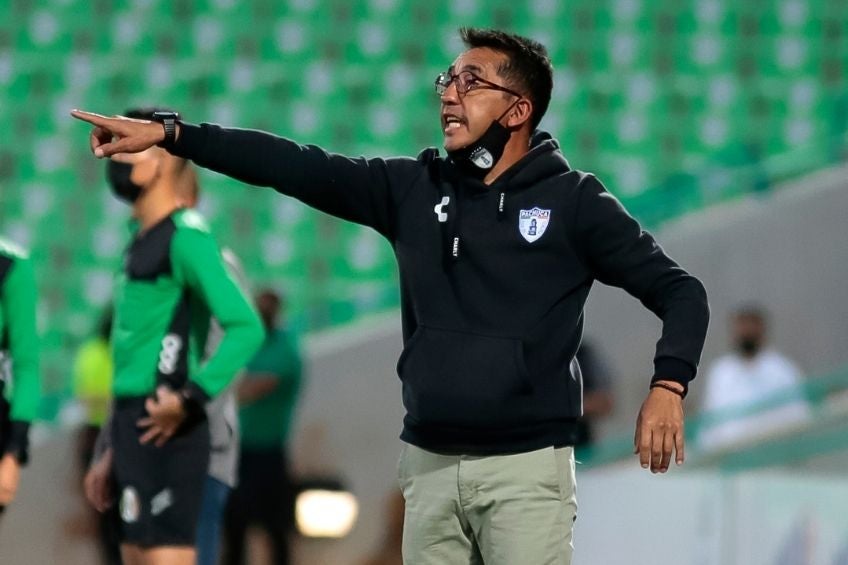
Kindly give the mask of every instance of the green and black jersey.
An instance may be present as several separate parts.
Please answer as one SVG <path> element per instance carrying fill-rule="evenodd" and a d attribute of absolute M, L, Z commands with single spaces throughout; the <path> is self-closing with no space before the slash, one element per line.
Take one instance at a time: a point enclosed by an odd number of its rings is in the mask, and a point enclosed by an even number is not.
<path fill-rule="evenodd" d="M 175 389 L 185 389 L 205 400 L 221 392 L 261 345 L 264 333 L 256 311 L 226 268 L 219 249 L 203 218 L 196 211 L 180 209 L 145 231 L 136 232 L 125 254 L 123 265 L 115 284 L 115 317 L 112 336 L 114 361 L 113 391 L 116 398 L 150 395 L 160 383 Z M 225 333 L 213 356 L 204 359 L 204 352 L 211 316 L 217 320 Z"/>
<path fill-rule="evenodd" d="M 25 463 L 28 444 L 27 436 L 30 422 L 35 419 L 40 397 L 39 358 L 39 343 L 36 325 L 36 288 L 32 264 L 26 252 L 8 241 L 0 239 L 0 375 L 3 387 L 3 403 L 9 412 L 8 417 L 0 421 L 0 439 L 3 451 L 16 454 Z"/>

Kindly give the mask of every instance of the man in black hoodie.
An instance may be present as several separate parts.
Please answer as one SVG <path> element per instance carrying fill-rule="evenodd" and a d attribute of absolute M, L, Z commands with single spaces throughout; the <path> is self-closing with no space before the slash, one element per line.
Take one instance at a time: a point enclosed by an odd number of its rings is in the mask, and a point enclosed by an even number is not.
<path fill-rule="evenodd" d="M 349 158 L 262 132 L 180 123 L 166 117 L 159 123 L 112 118 L 75 110 L 72 115 L 94 125 L 90 146 L 97 157 L 142 150 L 157 144 L 200 165 L 254 185 L 271 187 L 335 216 L 372 227 L 392 243 L 400 268 L 404 347 L 398 366 L 406 412 L 399 476 L 406 501 L 404 560 L 414 564 L 460 564 L 571 563 L 571 525 L 576 515 L 572 437 L 582 408 L 580 368 L 573 360 L 581 338 L 584 302 L 595 279 L 627 290 L 664 321 L 649 392 L 638 416 L 634 446 L 643 467 L 665 473 L 673 455 L 683 464 L 683 397 L 696 371 L 709 317 L 704 287 L 671 260 L 593 175 L 571 169 L 553 138 L 535 130 L 550 103 L 553 70 L 543 45 L 502 31 L 462 29 L 467 48 L 436 81 L 447 158 L 428 148 L 416 158 Z"/>

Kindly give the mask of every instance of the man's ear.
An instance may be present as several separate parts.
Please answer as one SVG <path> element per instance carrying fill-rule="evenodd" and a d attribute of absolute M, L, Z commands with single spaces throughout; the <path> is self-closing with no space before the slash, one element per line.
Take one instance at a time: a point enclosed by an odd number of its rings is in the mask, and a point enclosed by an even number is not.
<path fill-rule="evenodd" d="M 514 106 L 509 115 L 507 126 L 511 128 L 520 128 L 525 123 L 529 121 L 533 112 L 533 103 L 527 98 L 521 98 Z"/>

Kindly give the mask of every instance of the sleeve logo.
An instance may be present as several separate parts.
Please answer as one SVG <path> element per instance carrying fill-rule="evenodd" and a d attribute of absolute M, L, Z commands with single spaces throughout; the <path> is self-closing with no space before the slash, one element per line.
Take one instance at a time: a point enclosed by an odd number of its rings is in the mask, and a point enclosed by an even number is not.
<path fill-rule="evenodd" d="M 183 344 L 181 337 L 179 335 L 171 333 L 166 335 L 162 341 L 162 348 L 159 357 L 158 369 L 161 374 L 168 375 L 173 374 L 176 370 Z"/>

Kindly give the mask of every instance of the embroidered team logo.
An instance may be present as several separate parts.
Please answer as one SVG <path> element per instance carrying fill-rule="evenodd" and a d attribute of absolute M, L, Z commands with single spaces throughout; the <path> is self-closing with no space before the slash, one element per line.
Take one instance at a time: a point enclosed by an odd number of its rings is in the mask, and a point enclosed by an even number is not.
<path fill-rule="evenodd" d="M 535 207 L 529 210 L 520 210 L 518 227 L 522 236 L 530 243 L 534 242 L 543 235 L 548 225 L 550 218 L 551 210 L 545 210 Z"/>
<path fill-rule="evenodd" d="M 140 513 L 140 498 L 135 488 L 128 486 L 123 489 L 119 505 L 120 515 L 123 521 L 129 524 L 136 522 L 138 520 Z"/>

